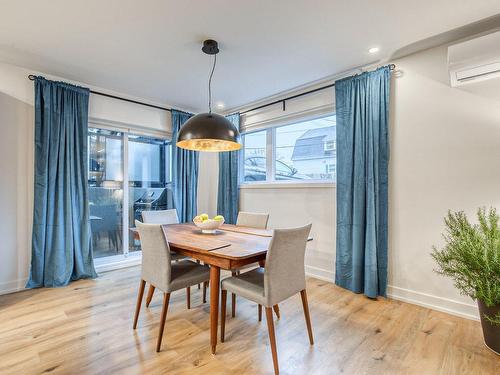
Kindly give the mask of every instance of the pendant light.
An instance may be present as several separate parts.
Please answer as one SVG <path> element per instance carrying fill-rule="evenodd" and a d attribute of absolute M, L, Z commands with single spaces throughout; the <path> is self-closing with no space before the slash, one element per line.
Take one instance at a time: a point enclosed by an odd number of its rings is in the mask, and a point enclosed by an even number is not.
<path fill-rule="evenodd" d="M 176 144 L 178 147 L 190 150 L 201 151 L 216 152 L 237 150 L 242 147 L 238 129 L 227 119 L 223 116 L 213 113 L 211 107 L 212 102 L 211 93 L 211 83 L 217 60 L 217 53 L 219 52 L 218 43 L 214 40 L 205 40 L 203 43 L 202 51 L 209 55 L 214 55 L 214 61 L 210 76 L 208 85 L 209 99 L 209 112 L 195 115 L 185 122 L 179 131 Z"/>

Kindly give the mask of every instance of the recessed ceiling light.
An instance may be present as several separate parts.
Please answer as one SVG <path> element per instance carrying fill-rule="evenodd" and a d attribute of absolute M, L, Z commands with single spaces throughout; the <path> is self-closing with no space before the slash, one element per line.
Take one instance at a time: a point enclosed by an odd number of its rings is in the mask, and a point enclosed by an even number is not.
<path fill-rule="evenodd" d="M 378 47 L 373 47 L 369 49 L 368 52 L 372 54 L 375 53 L 376 53 L 380 50 L 379 49 Z"/>
<path fill-rule="evenodd" d="M 218 109 L 223 109 L 225 107 L 224 103 L 220 102 L 219 101 L 216 105 Z"/>

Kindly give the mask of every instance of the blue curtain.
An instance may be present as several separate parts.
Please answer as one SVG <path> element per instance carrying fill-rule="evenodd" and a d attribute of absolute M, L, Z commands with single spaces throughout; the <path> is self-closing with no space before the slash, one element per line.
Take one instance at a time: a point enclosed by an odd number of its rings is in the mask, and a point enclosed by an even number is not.
<path fill-rule="evenodd" d="M 239 161 L 241 150 L 235 151 L 219 152 L 219 173 L 218 188 L 217 213 L 224 216 L 226 223 L 235 224 L 237 218 L 239 206 L 238 172 Z M 227 116 L 227 120 L 231 121 L 239 130 L 240 122 L 240 114 L 238 113 Z"/>
<path fill-rule="evenodd" d="M 64 83 L 49 81 L 37 76 L 35 80 L 35 146 L 34 207 L 31 269 L 27 287 L 57 287 L 66 285 L 72 280 L 83 278 L 93 278 L 97 276 L 93 263 L 89 218 L 87 174 L 87 143 L 89 90 Z"/>
<path fill-rule="evenodd" d="M 337 134 L 337 227 L 336 250 L 336 270 L 335 283 L 356 293 L 363 293 L 369 297 L 386 296 L 387 274 L 388 210 L 388 189 L 389 135 L 388 122 L 390 79 L 390 67 L 385 67 L 335 82 Z"/>
<path fill-rule="evenodd" d="M 174 197 L 174 203 L 177 210 L 180 222 L 190 222 L 197 214 L 197 196 L 198 174 L 199 155 L 197 151 L 191 151 L 180 148 L 175 145 L 177 140 L 178 133 L 182 125 L 194 115 L 176 110 L 172 110 L 172 178 Z"/>

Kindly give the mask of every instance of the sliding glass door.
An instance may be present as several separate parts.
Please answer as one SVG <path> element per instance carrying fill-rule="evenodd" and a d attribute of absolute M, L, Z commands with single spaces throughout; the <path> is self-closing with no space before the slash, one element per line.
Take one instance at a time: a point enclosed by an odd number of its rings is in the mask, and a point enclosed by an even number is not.
<path fill-rule="evenodd" d="M 167 140 L 152 136 L 129 134 L 131 133 L 95 128 L 89 128 L 88 138 L 89 156 L 88 164 L 89 204 L 94 258 L 99 258 L 101 264 L 109 261 L 117 261 L 133 252 L 140 250 L 140 244 L 128 229 L 135 226 L 135 219 L 141 220 L 141 211 L 146 210 L 156 210 L 173 208 L 172 190 L 170 184 L 170 144 Z"/>
<path fill-rule="evenodd" d="M 135 226 L 135 220 L 142 220 L 141 213 L 145 210 L 161 210 L 173 208 L 173 199 L 172 190 L 170 184 L 170 145 L 168 141 L 161 139 L 146 136 L 132 135 L 128 135 L 128 179 L 129 183 L 128 204 L 128 224 L 131 228 Z M 129 233 L 129 251 L 135 251 L 140 250 L 140 245 L 139 241 L 135 240 L 133 234 Z"/>

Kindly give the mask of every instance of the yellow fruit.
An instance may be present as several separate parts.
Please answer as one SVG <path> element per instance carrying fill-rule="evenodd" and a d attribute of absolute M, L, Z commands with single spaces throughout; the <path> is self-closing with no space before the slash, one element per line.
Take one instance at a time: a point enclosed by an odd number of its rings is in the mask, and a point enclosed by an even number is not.
<path fill-rule="evenodd" d="M 208 214 L 207 214 L 204 213 L 200 215 L 201 219 L 204 220 L 208 220 L 209 218 Z"/>
<path fill-rule="evenodd" d="M 218 215 L 214 217 L 213 220 L 218 221 L 223 221 L 224 219 L 224 217 L 222 215 Z"/>

